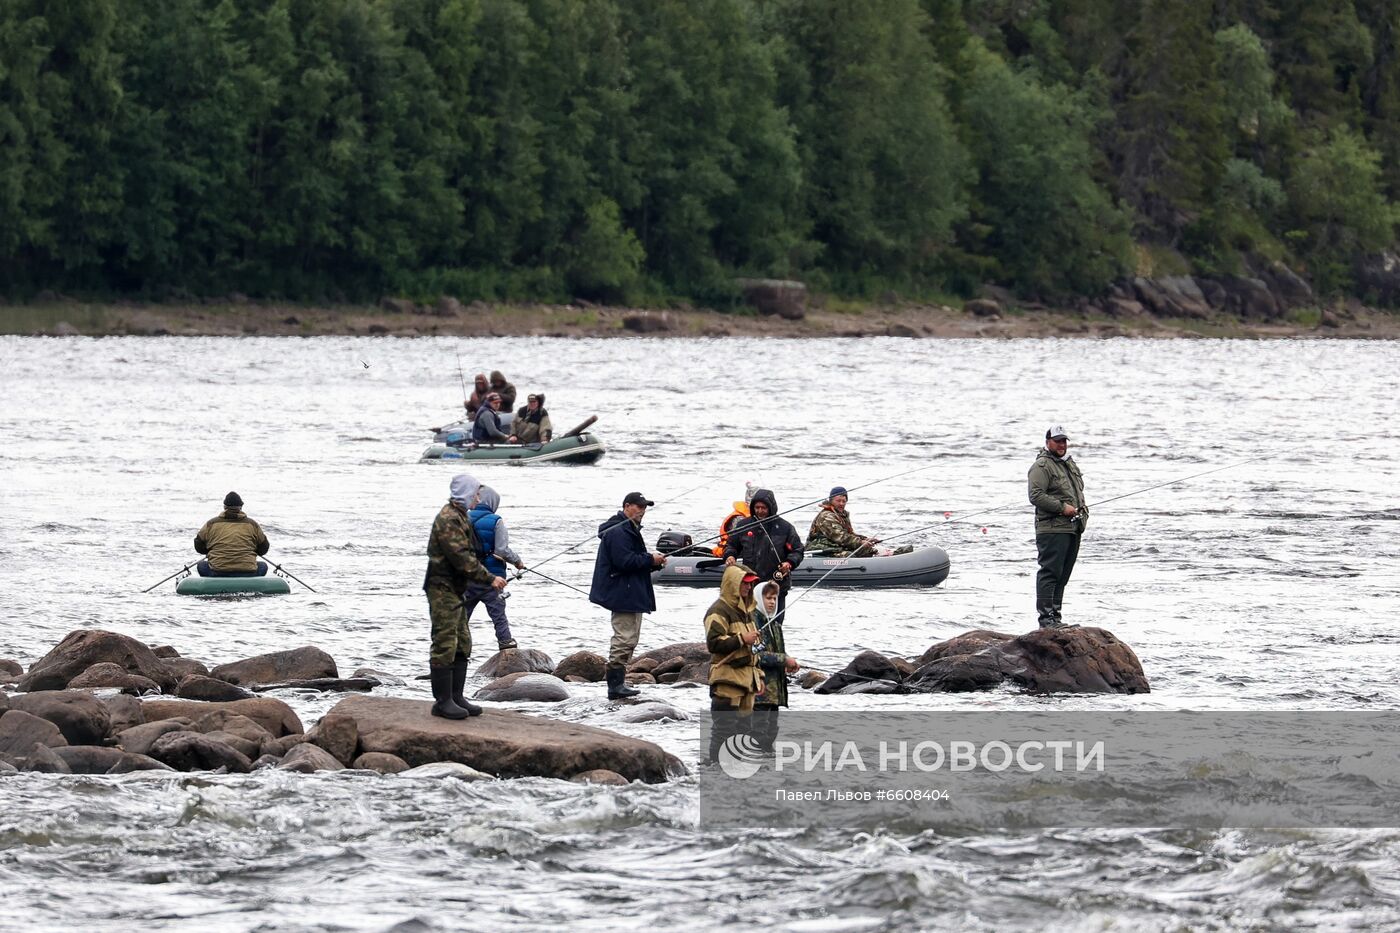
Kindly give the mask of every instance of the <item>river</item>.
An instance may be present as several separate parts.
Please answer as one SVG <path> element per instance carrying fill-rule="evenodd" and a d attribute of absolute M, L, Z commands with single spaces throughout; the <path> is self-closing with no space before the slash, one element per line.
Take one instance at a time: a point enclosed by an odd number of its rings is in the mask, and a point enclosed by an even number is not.
<path fill-rule="evenodd" d="M 750 478 L 774 489 L 783 509 L 910 470 L 851 495 L 857 530 L 890 535 L 979 512 L 972 520 L 907 537 L 944 545 L 953 563 L 948 581 L 933 590 L 816 590 L 795 602 L 786 626 L 789 651 L 810 666 L 835 671 L 863 648 L 910 655 L 968 628 L 1024 631 L 1033 625 L 1034 548 L 1024 477 L 1050 421 L 1066 424 L 1092 503 L 1231 464 L 1236 467 L 1097 507 L 1064 605 L 1067 620 L 1107 628 L 1137 651 L 1153 687 L 1147 696 L 1028 697 L 1010 689 L 971 695 L 793 697 L 800 709 L 1369 710 L 1400 708 L 1394 621 L 1400 614 L 1400 510 L 1395 463 L 1400 344 L 1380 341 L 739 339 L 1 338 L 0 343 L 0 561 L 0 655 L 29 665 L 74 628 L 109 628 L 213 664 L 310 643 L 329 651 L 345 673 L 365 665 L 408 679 L 384 693 L 425 698 L 426 608 L 420 587 L 428 527 L 460 465 L 417 462 L 432 427 L 460 412 L 458 373 L 503 369 L 524 393 L 543 390 L 558 431 L 595 414 L 609 454 L 596 466 L 487 467 L 473 471 L 500 492 L 514 542 L 529 564 L 578 544 L 549 565 L 559 579 L 587 589 L 596 527 L 635 488 L 655 500 L 644 535 L 672 528 L 708 538 Z M 0 930 L 351 930 L 765 928 L 817 931 L 930 928 L 1150 930 L 1400 925 L 1400 831 L 1089 830 L 942 834 L 710 831 L 698 826 L 697 779 L 618 789 L 539 779 L 478 783 L 268 772 L 154 781 L 24 774 L 0 780 Z M 233 488 L 270 536 L 273 557 L 316 589 L 278 598 L 206 602 L 147 587 L 193 558 L 191 536 Z M 555 658 L 606 645 L 607 617 L 576 591 L 530 576 L 510 586 L 515 637 Z M 698 722 L 617 724 L 597 685 L 571 685 L 575 697 L 550 713 L 653 740 L 694 765 Z M 709 591 L 664 588 L 643 628 L 642 648 L 698 639 Z M 707 707 L 703 689 L 646 688 L 695 717 Z M 339 697 L 281 693 L 308 725 Z M 790 516 L 805 535 L 812 507 Z"/>

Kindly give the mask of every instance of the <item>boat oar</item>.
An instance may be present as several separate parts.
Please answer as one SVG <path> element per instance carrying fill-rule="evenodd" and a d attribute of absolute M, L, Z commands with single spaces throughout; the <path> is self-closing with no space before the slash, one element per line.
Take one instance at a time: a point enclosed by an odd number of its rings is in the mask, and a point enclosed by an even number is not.
<path fill-rule="evenodd" d="M 582 433 L 588 428 L 595 423 L 598 419 L 597 415 L 593 415 L 568 432 L 562 435 L 561 439 L 576 436 Z"/>
<path fill-rule="evenodd" d="M 141 591 L 143 593 L 149 592 L 164 583 L 183 573 L 187 572 L 199 562 L 197 560 L 188 564 L 159 581 L 155 584 Z"/>
<path fill-rule="evenodd" d="M 268 559 L 268 563 L 280 573 L 294 580 L 315 594 L 317 591 L 309 585 L 288 571 L 279 564 Z"/>

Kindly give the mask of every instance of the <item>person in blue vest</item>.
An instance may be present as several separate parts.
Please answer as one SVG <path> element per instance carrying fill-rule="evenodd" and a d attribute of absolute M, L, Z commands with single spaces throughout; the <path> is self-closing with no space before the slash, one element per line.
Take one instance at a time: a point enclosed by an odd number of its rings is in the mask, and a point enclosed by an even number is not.
<path fill-rule="evenodd" d="M 489 486 L 480 487 L 478 503 L 467 513 L 482 547 L 482 563 L 493 576 L 507 577 L 506 563 L 512 564 L 519 570 L 523 570 L 525 565 L 519 555 L 510 547 L 508 530 L 505 521 L 496 511 L 500 502 L 500 494 Z M 505 598 L 501 591 L 489 586 L 470 584 L 462 594 L 468 620 L 477 604 L 483 602 L 494 627 L 499 649 L 517 648 L 517 642 L 512 636 L 505 608 Z"/>

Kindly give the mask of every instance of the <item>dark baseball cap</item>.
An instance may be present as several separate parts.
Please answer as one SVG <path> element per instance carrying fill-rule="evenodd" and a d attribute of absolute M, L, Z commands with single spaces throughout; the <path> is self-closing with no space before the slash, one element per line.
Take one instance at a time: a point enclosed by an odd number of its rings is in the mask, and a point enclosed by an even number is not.
<path fill-rule="evenodd" d="M 629 492 L 624 498 L 623 505 L 637 505 L 647 507 L 655 505 L 654 501 L 647 499 L 641 492 Z"/>

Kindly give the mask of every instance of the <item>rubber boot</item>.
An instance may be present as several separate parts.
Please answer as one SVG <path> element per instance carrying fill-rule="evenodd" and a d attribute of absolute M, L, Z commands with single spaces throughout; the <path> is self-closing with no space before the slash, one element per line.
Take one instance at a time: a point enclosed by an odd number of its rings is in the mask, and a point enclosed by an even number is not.
<path fill-rule="evenodd" d="M 622 668 L 607 667 L 606 672 L 608 691 L 608 699 L 612 700 L 628 698 L 639 695 L 640 692 L 625 682 L 626 671 Z"/>
<path fill-rule="evenodd" d="M 457 659 L 451 669 L 451 698 L 453 703 L 466 712 L 467 716 L 480 716 L 483 711 L 481 707 L 465 699 L 463 691 L 467 674 L 468 659 Z"/>
<path fill-rule="evenodd" d="M 1061 604 L 1054 604 L 1052 611 L 1055 623 L 1054 627 L 1061 628 L 1069 628 L 1078 627 L 1075 623 L 1067 623 L 1063 620 Z"/>
<path fill-rule="evenodd" d="M 451 695 L 452 689 L 453 668 L 442 666 L 430 666 L 430 681 L 435 702 L 431 710 L 433 716 L 454 720 L 466 719 L 470 714 L 453 702 Z"/>
<path fill-rule="evenodd" d="M 1064 625 L 1057 619 L 1053 603 L 1047 600 L 1037 600 L 1038 622 L 1039 628 L 1060 628 Z"/>

